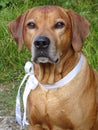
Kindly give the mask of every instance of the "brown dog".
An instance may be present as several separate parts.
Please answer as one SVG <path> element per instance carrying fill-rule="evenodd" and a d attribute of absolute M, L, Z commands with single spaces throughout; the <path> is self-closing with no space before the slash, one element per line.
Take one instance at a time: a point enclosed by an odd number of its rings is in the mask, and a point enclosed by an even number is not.
<path fill-rule="evenodd" d="M 28 118 L 30 126 L 28 130 L 98 130 L 97 113 L 97 104 L 96 97 L 98 82 L 98 73 L 94 71 L 88 64 L 86 59 L 81 52 L 82 48 L 82 44 L 85 39 L 88 35 L 90 31 L 89 28 L 89 24 L 87 20 L 82 17 L 71 10 L 66 10 L 60 7 L 56 6 L 43 6 L 39 7 L 27 10 L 24 14 L 20 15 L 17 19 L 9 23 L 9 29 L 12 35 L 14 40 L 18 43 L 19 49 L 20 51 L 24 42 L 26 46 L 32 53 L 32 58 L 34 65 L 35 76 L 41 84 L 46 84 L 51 85 L 60 80 L 71 72 L 79 62 L 81 56 L 82 54 L 83 60 L 82 65 L 79 71 L 73 79 L 66 83 L 61 87 L 50 90 L 43 87 L 39 85 L 36 89 L 31 91 L 28 97 L 27 108 Z"/>

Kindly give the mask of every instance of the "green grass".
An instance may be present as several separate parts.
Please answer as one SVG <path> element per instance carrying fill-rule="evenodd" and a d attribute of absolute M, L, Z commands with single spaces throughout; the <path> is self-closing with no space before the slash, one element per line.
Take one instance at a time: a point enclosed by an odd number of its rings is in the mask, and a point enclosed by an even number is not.
<path fill-rule="evenodd" d="M 15 111 L 15 102 L 16 98 L 17 86 L 16 88 L 15 84 L 11 84 L 13 83 L 10 84 L 6 86 L 2 85 L 0 85 L 0 116 L 9 115 L 14 115 Z"/>
<path fill-rule="evenodd" d="M 31 0 L 25 0 L 25 5 L 23 1 L 22 1 L 19 3 L 18 1 L 17 4 L 12 4 L 7 7 L 0 10 L 0 71 L 1 69 L 0 78 L 0 83 L 8 83 L 13 81 L 14 82 L 20 81 L 20 80 L 24 73 L 23 67 L 26 61 L 29 60 L 30 60 L 31 56 L 29 52 L 28 52 L 24 46 L 23 51 L 22 49 L 21 53 L 18 53 L 16 43 L 12 40 L 7 28 L 7 24 L 12 20 L 22 13 L 25 12 L 26 9 L 35 6 L 47 4 L 56 4 L 67 8 L 71 8 L 82 15 L 86 17 L 89 21 L 91 25 L 91 33 L 89 37 L 87 39 L 84 44 L 84 48 L 83 50 L 87 57 L 89 62 L 93 68 L 97 69 L 98 71 L 98 7 L 98 3 L 91 0 L 80 0 L 82 1 L 74 0 L 54 0 L 48 1 L 50 0 L 44 1 L 46 0 L 39 1 L 41 0 L 35 0 L 34 4 Z"/>
<path fill-rule="evenodd" d="M 54 4 L 59 5 L 65 8 L 70 8 L 88 19 L 90 23 L 91 27 L 91 32 L 89 36 L 84 43 L 84 46 L 83 51 L 87 58 L 91 66 L 98 71 L 98 4 L 97 0 L 24 0 L 26 1 L 22 0 L 21 1 L 17 0 L 17 2 L 16 3 L 15 0 L 8 0 L 10 1 L 15 1 L 13 2 L 6 5 L 2 8 L 0 8 L 0 84 L 5 85 L 3 92 L 0 90 L 0 106 L 2 110 L 6 109 L 5 110 L 3 113 L 4 115 L 6 110 L 6 112 L 10 112 L 7 110 L 13 109 L 15 102 L 15 97 L 17 89 L 16 85 L 17 87 L 20 83 L 20 82 L 24 75 L 24 66 L 25 62 L 31 59 L 31 54 L 24 46 L 21 52 L 19 54 L 18 52 L 16 43 L 12 40 L 10 33 L 8 32 L 7 25 L 10 21 L 14 19 L 29 8 L 36 6 L 48 4 L 50 5 Z M 15 85 L 14 88 L 12 84 L 13 82 Z M 8 95 L 10 94 L 11 96 Z M 6 105 L 1 105 L 4 104 Z M 0 3 L 1 5 L 1 1 Z M 10 103 L 9 101 L 10 99 Z"/>

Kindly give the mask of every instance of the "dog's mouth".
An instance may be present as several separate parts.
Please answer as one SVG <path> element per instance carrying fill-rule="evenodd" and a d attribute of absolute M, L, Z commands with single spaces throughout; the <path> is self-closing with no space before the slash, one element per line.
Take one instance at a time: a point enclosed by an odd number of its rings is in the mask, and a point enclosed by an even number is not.
<path fill-rule="evenodd" d="M 39 57 L 38 56 L 37 61 L 41 63 L 45 63 L 49 62 L 49 58 L 45 57 Z"/>
<path fill-rule="evenodd" d="M 55 64 L 59 62 L 59 57 L 58 56 L 54 57 L 54 59 L 49 58 L 51 57 L 45 57 L 41 56 L 39 57 L 35 57 L 33 60 L 33 62 L 38 63 L 54 63 Z"/>

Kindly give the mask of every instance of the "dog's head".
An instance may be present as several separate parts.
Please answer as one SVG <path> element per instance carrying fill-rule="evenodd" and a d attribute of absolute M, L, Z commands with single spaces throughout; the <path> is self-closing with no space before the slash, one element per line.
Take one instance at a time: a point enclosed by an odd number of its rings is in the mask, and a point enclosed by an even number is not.
<path fill-rule="evenodd" d="M 21 50 L 23 42 L 32 53 L 32 58 L 35 63 L 48 63 L 46 62 L 53 63 L 57 63 L 62 55 L 67 53 L 70 47 L 71 48 L 76 52 L 77 52 L 81 51 L 82 47 L 82 43 L 89 33 L 89 25 L 88 21 L 81 16 L 77 14 L 71 10 L 66 10 L 60 7 L 56 6 L 42 6 L 27 10 L 24 14 L 20 15 L 17 19 L 9 23 L 8 27 L 11 33 L 13 38 L 17 43 L 19 47 L 19 50 Z"/>

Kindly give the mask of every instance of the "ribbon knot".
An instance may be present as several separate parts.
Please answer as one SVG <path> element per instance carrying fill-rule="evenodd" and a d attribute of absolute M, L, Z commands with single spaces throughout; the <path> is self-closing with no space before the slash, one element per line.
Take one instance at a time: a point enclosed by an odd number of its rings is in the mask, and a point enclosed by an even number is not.
<path fill-rule="evenodd" d="M 33 65 L 32 63 L 28 61 L 29 62 L 26 62 L 24 69 L 26 73 L 33 74 L 34 74 L 34 70 Z"/>

